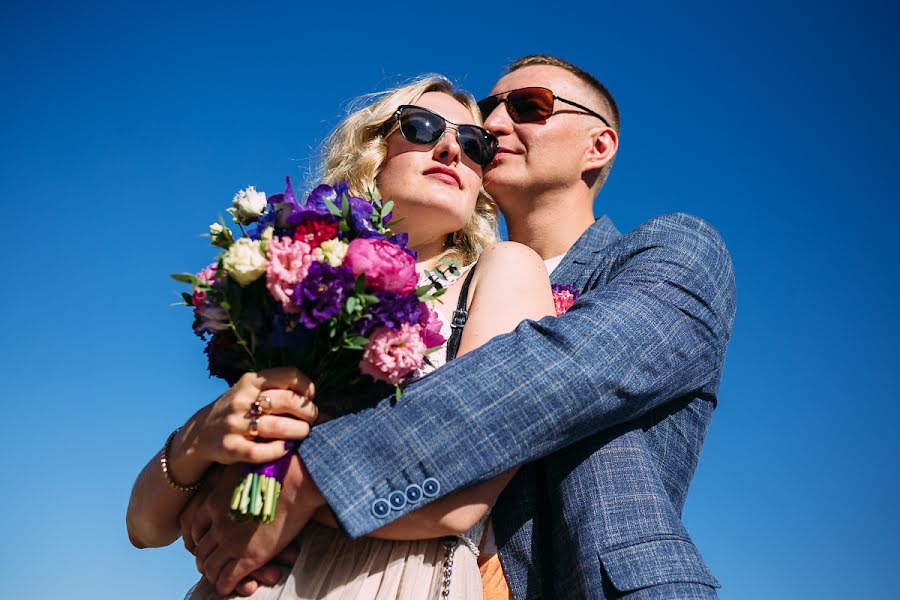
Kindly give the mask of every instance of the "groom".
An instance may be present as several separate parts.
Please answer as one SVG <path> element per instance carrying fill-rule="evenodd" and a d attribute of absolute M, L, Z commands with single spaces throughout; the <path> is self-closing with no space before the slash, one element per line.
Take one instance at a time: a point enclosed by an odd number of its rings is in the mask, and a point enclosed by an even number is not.
<path fill-rule="evenodd" d="M 681 512 L 715 405 L 735 309 L 733 270 L 728 252 L 714 228 L 696 217 L 678 213 L 654 219 L 623 236 L 605 216 L 594 221 L 592 205 L 611 168 L 618 147 L 619 113 L 611 94 L 595 78 L 571 64 L 549 56 L 528 56 L 514 62 L 482 103 L 487 127 L 501 141 L 497 164 L 485 175 L 485 184 L 506 216 L 510 239 L 532 246 L 547 262 L 553 283 L 573 285 L 581 297 L 563 317 L 523 322 L 514 332 L 497 338 L 408 387 L 401 402 L 317 425 L 303 443 L 289 479 L 284 520 L 254 530 L 221 517 L 220 495 L 230 493 L 234 480 L 221 480 L 207 498 L 197 497 L 182 519 L 186 547 L 196 552 L 194 537 L 207 530 L 220 541 L 211 573 L 208 547 L 197 562 L 223 593 L 278 553 L 321 505 L 328 504 L 349 536 L 362 536 L 442 495 L 492 478 L 516 465 L 524 464 L 498 500 L 492 518 L 505 576 L 515 599 L 586 598 L 715 598 L 718 586 L 681 522 Z M 429 497 L 400 498 L 409 487 L 425 486 Z"/>

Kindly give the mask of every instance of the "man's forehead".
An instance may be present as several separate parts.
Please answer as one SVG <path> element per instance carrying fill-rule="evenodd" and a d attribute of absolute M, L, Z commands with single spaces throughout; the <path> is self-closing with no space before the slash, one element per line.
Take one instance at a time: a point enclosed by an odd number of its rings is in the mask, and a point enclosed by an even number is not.
<path fill-rule="evenodd" d="M 516 70 L 500 78 L 493 87 L 489 95 L 501 94 L 508 91 L 525 87 L 544 87 L 552 90 L 556 95 L 569 97 L 574 96 L 583 97 L 585 94 L 583 82 L 572 73 L 562 68 L 550 65 L 530 65 Z"/>

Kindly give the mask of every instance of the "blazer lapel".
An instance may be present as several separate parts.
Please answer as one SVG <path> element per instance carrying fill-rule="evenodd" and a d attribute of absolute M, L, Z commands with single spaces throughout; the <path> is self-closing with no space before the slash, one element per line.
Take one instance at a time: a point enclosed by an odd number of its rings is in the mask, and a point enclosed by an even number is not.
<path fill-rule="evenodd" d="M 595 255 L 600 252 L 612 242 L 619 238 L 621 234 L 609 218 L 604 214 L 577 240 L 551 275 L 551 282 L 555 284 L 567 284 L 574 285 L 579 280 L 586 267 L 595 263 L 596 259 Z"/>

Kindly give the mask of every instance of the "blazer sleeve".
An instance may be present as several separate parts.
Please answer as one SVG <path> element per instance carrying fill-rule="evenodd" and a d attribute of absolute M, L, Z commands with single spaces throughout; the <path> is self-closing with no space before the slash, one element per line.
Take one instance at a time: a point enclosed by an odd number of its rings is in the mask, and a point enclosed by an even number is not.
<path fill-rule="evenodd" d="M 315 426 L 298 451 L 346 533 L 353 537 L 364 535 L 436 498 L 493 477 L 514 466 L 541 458 L 599 431 L 636 418 L 665 402 L 718 381 L 735 312 L 735 286 L 731 258 L 720 236 L 708 223 L 687 214 L 674 214 L 652 220 L 598 252 L 585 293 L 564 316 L 522 322 L 513 333 L 502 335 L 408 386 L 402 399 L 393 407 L 386 400 L 374 408 Z"/>

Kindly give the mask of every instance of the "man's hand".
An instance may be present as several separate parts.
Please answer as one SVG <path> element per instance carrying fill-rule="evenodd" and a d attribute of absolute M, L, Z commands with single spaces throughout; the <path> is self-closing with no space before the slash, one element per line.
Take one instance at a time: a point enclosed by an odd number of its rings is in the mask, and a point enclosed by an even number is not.
<path fill-rule="evenodd" d="M 314 512 L 325 503 L 324 499 L 297 455 L 292 459 L 279 497 L 275 520 L 266 525 L 254 520 L 239 522 L 232 520 L 229 513 L 229 504 L 232 492 L 240 477 L 240 466 L 227 466 L 205 495 L 198 494 L 182 513 L 180 521 L 185 545 L 196 557 L 198 569 L 216 588 L 218 593 L 223 595 L 231 593 L 244 578 L 264 565 L 286 548 L 307 523 Z M 247 586 L 242 584 L 242 592 Z"/>
<path fill-rule="evenodd" d="M 280 581 L 283 575 L 282 568 L 291 571 L 299 555 L 299 545 L 297 540 L 295 539 L 271 561 L 242 580 L 235 589 L 235 593 L 241 596 L 252 596 L 260 586 L 274 586 Z"/>

